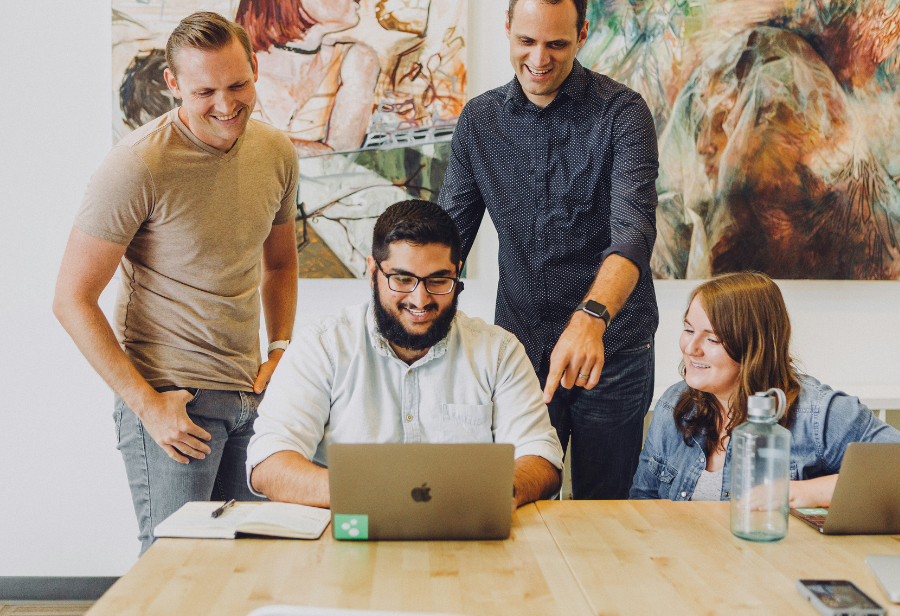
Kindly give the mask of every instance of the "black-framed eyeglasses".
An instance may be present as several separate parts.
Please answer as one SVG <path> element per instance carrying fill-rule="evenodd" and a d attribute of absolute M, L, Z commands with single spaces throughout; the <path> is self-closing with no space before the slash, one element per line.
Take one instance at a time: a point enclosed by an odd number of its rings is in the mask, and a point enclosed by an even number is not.
<path fill-rule="evenodd" d="M 458 282 L 461 290 L 463 287 L 463 282 L 459 278 L 449 277 L 427 277 L 423 278 L 408 274 L 387 274 L 381 267 L 380 262 L 376 261 L 376 265 L 379 271 L 384 275 L 388 282 L 388 286 L 392 291 L 404 293 L 411 293 L 417 288 L 420 281 L 424 283 L 425 289 L 429 294 L 438 295 L 442 295 L 452 293 Z"/>

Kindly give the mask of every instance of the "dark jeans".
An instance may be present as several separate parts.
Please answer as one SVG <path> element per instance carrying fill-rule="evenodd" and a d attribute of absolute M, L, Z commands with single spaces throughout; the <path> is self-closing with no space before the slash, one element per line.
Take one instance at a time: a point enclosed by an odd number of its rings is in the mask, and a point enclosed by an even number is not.
<path fill-rule="evenodd" d="M 201 460 L 191 458 L 188 465 L 173 461 L 144 429 L 142 423 L 117 395 L 114 414 L 119 449 L 124 459 L 142 544 L 141 555 L 153 542 L 153 528 L 188 501 L 228 500 L 232 498 L 243 501 L 262 500 L 250 491 L 245 470 L 247 445 L 253 434 L 253 423 L 257 416 L 257 408 L 264 395 L 247 392 L 184 388 L 194 395 L 185 408 L 191 420 L 212 435 L 207 443 L 213 452 Z M 165 386 L 158 391 L 177 389 Z"/>
<path fill-rule="evenodd" d="M 591 391 L 577 386 L 569 390 L 558 387 L 548 407 L 551 423 L 556 429 L 564 451 L 571 435 L 571 468 L 574 499 L 585 500 L 608 499 L 627 499 L 634 475 L 637 469 L 642 443 L 644 419 L 652 400 L 654 385 L 654 349 L 652 340 L 636 347 L 620 350 L 605 362 L 599 383 Z M 542 372 L 539 376 L 542 388 L 545 384 L 547 374 Z"/>

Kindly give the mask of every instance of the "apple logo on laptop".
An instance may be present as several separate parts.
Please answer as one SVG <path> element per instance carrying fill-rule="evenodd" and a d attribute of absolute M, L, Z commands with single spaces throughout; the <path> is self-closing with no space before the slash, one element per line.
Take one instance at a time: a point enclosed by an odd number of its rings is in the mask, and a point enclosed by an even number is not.
<path fill-rule="evenodd" d="M 427 482 L 423 483 L 421 487 L 413 488 L 411 492 L 411 495 L 414 501 L 419 502 L 427 502 L 431 500 L 430 490 L 431 488 L 427 487 Z"/>

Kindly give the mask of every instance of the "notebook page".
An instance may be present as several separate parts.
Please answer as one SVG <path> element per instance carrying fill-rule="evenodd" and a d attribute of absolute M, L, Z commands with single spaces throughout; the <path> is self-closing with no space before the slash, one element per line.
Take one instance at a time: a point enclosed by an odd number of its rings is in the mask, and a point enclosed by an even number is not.
<path fill-rule="evenodd" d="M 275 536 L 305 538 L 317 538 L 321 535 L 331 518 L 330 510 L 302 505 L 287 503 L 266 502 L 260 505 L 235 528 L 240 532 L 271 535 Z"/>
<path fill-rule="evenodd" d="M 260 506 L 254 503 L 236 504 L 226 509 L 224 513 L 217 518 L 211 516 L 212 512 L 223 504 L 219 502 L 214 502 L 197 501 L 187 503 L 157 526 L 154 531 L 155 537 L 213 538 L 234 538 L 235 526 L 254 512 Z"/>

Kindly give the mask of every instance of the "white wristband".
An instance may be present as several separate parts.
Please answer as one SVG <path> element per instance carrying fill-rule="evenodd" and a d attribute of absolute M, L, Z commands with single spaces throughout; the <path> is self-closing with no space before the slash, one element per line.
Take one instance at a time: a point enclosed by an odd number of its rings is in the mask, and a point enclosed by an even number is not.
<path fill-rule="evenodd" d="M 290 341 L 288 340 L 277 340 L 279 341 L 274 341 L 269 344 L 267 350 L 267 355 L 271 355 L 272 351 L 278 349 L 285 350 L 288 348 Z"/>

